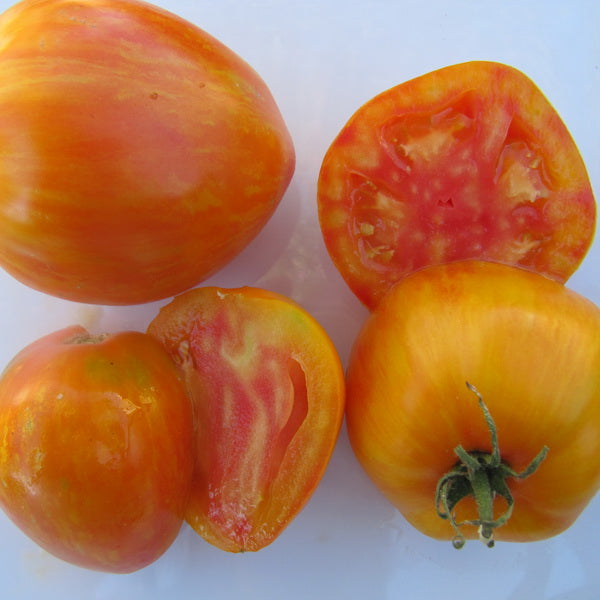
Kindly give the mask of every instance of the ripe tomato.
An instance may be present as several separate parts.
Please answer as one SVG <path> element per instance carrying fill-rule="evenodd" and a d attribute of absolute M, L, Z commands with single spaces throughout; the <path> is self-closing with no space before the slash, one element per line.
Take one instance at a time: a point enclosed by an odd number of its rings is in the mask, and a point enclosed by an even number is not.
<path fill-rule="evenodd" d="M 501 64 L 475 61 L 440 69 L 383 92 L 361 107 L 349 120 L 330 147 L 322 163 L 318 188 L 319 216 L 324 239 L 332 259 L 354 293 L 366 305 L 372 309 L 391 286 L 408 273 L 425 266 L 466 259 L 483 259 L 526 267 L 563 282 L 574 272 L 591 244 L 595 223 L 595 204 L 587 173 L 577 148 L 561 119 L 533 82 L 513 68 Z"/>
<path fill-rule="evenodd" d="M 514 267 L 478 261 L 468 261 L 429 267 L 410 275 L 395 286 L 370 315 L 353 348 L 347 375 L 347 424 L 351 443 L 360 462 L 379 488 L 413 526 L 432 538 L 475 537 L 481 524 L 486 543 L 492 542 L 493 520 L 497 520 L 496 538 L 509 541 L 531 541 L 553 536 L 570 526 L 600 487 L 600 310 L 591 302 L 542 275 Z M 494 471 L 478 473 L 492 480 L 497 497 L 489 496 L 480 516 L 471 495 L 444 508 L 442 484 L 452 483 L 458 499 L 465 479 L 445 475 L 458 465 L 458 471 L 466 471 L 454 450 L 461 446 L 465 451 L 479 453 L 478 462 L 493 460 L 492 433 L 476 396 L 464 383 L 476 387 L 494 421 L 500 454 Z M 525 478 L 492 479 L 491 473 L 523 472 L 545 446 L 549 450 L 536 471 Z M 510 510 L 510 495 L 514 501 L 512 516 L 502 525 Z M 459 534 L 451 526 L 455 519 Z"/>
<path fill-rule="evenodd" d="M 0 138 L 3 142 L 0 175 L 0 265 L 16 278 L 38 290 L 77 301 L 107 304 L 134 304 L 168 297 L 195 285 L 231 260 L 263 227 L 286 190 L 294 168 L 294 149 L 282 117 L 265 83 L 245 62 L 208 34 L 172 14 L 137 0 L 24 0 L 0 16 Z"/>
<path fill-rule="evenodd" d="M 212 544 L 226 551 L 256 551 L 272 542 L 303 507 L 318 484 L 328 463 L 338 435 L 344 411 L 344 377 L 338 354 L 327 335 L 314 319 L 295 303 L 277 294 L 254 288 L 228 289 L 196 288 L 179 296 L 162 309 L 147 330 L 160 341 L 180 366 L 196 411 L 196 468 L 186 519 L 196 532 Z"/>
<path fill-rule="evenodd" d="M 122 573 L 138 570 L 156 560 L 172 543 L 181 526 L 193 469 L 193 425 L 191 404 L 176 368 L 157 342 L 143 333 L 127 332 L 95 338 L 80 327 L 70 327 L 42 338 L 19 353 L 0 377 L 0 505 L 14 523 L 46 550 L 60 558 L 85 568 Z"/>

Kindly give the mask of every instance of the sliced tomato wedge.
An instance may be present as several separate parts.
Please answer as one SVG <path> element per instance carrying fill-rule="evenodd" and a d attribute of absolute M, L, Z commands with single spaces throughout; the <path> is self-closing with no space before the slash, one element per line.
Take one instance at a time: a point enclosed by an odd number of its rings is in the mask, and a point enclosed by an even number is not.
<path fill-rule="evenodd" d="M 576 145 L 560 117 L 536 85 L 521 72 L 509 66 L 493 62 L 473 61 L 440 69 L 397 86 L 371 99 L 352 116 L 329 148 L 322 163 L 318 187 L 319 218 L 324 239 L 333 261 L 353 292 L 372 309 L 392 285 L 407 274 L 425 266 L 467 259 L 486 260 L 525 267 L 564 283 L 578 267 L 593 240 L 596 214 L 595 202 L 586 169 Z"/>
<path fill-rule="evenodd" d="M 337 351 L 325 331 L 307 312 L 286 297 L 256 288 L 229 289 L 206 287 L 192 290 L 177 297 L 161 311 L 148 327 L 148 333 L 159 340 L 182 371 L 196 413 L 196 467 L 186 519 L 195 531 L 210 543 L 226 551 L 257 551 L 275 540 L 306 503 L 320 481 L 334 448 L 342 421 L 345 401 L 344 374 Z"/>

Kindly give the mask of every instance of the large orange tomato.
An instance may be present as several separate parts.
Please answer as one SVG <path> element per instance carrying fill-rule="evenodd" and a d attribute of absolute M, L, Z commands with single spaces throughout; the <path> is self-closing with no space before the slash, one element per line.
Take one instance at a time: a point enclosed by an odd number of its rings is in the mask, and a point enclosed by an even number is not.
<path fill-rule="evenodd" d="M 191 287 L 227 263 L 258 233 L 275 209 L 289 183 L 294 167 L 294 149 L 284 122 L 267 86 L 250 66 L 204 31 L 168 12 L 136 0 L 24 0 L 0 16 L 0 265 L 22 282 L 38 290 L 77 301 L 108 304 L 134 304 L 168 297 Z"/>
<path fill-rule="evenodd" d="M 488 545 L 498 540 L 529 541 L 552 537 L 571 525 L 600 487 L 600 309 L 589 301 L 547 277 L 514 267 L 473 260 L 426 268 L 406 277 L 389 292 L 367 321 L 354 346 L 347 374 L 347 423 L 351 444 L 368 475 L 411 524 L 433 538 L 462 540 L 480 535 Z"/>
<path fill-rule="evenodd" d="M 309 314 L 286 297 L 256 288 L 226 289 L 209 287 L 191 290 L 177 297 L 160 311 L 147 330 L 161 342 L 181 369 L 194 405 L 196 417 L 196 467 L 186 518 L 195 531 L 216 547 L 232 552 L 259 550 L 276 539 L 307 502 L 322 477 L 336 442 L 344 411 L 344 379 L 339 357 L 327 334 Z"/>
<path fill-rule="evenodd" d="M 15 523 L 38 544 L 60 558 L 85 568 L 120 573 L 137 570 L 156 560 L 173 542 L 182 524 L 193 468 L 193 425 L 191 404 L 175 366 L 157 342 L 143 333 L 128 332 L 105 336 L 91 336 L 82 327 L 70 327 L 38 340 L 19 353 L 0 377 L 0 506 Z"/>
<path fill-rule="evenodd" d="M 357 110 L 332 143 L 322 163 L 318 190 L 319 212 L 323 236 L 334 263 L 358 298 L 372 309 L 392 285 L 408 273 L 425 266 L 467 259 L 482 259 L 523 266 L 563 282 L 575 271 L 591 244 L 595 223 L 595 203 L 587 173 L 578 149 L 558 114 L 534 83 L 517 69 L 493 62 L 474 61 L 439 69 L 385 91 Z"/>

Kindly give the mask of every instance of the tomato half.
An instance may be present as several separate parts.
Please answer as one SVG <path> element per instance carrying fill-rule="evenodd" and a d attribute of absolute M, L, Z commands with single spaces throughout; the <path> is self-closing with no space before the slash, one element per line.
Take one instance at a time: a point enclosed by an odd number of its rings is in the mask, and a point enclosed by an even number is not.
<path fill-rule="evenodd" d="M 410 275 L 395 286 L 370 315 L 353 348 L 347 375 L 347 424 L 351 443 L 362 465 L 378 487 L 413 526 L 433 538 L 476 537 L 479 529 L 498 519 L 495 538 L 508 541 L 534 541 L 556 535 L 571 525 L 600 487 L 600 309 L 591 302 L 547 277 L 514 267 L 478 261 L 468 261 L 429 267 Z M 438 484 L 455 482 L 455 493 L 464 492 L 463 480 L 450 474 L 454 470 L 465 470 L 456 451 L 460 446 L 483 462 L 493 459 L 492 431 L 476 395 L 480 395 L 495 425 L 500 459 L 496 472 L 521 474 L 547 448 L 545 457 L 529 477 L 504 477 L 505 489 L 487 473 L 494 486 L 487 517 L 482 519 L 470 492 L 449 511 L 437 500 Z M 500 523 L 508 515 L 510 495 L 514 501 L 512 515 L 505 524 Z M 453 529 L 452 522 L 469 522 Z"/>
<path fill-rule="evenodd" d="M 19 280 L 36 289 L 72 300 L 105 304 L 133 304 L 169 297 L 194 285 L 226 264 L 254 238 L 275 210 L 290 181 L 294 167 L 294 149 L 283 119 L 266 84 L 248 64 L 204 31 L 166 11 L 135 0 L 26 0 L 0 15 L 0 265 Z"/>
<path fill-rule="evenodd" d="M 175 366 L 157 342 L 145 334 L 130 332 L 94 337 L 80 327 L 70 327 L 42 338 L 19 353 L 0 377 L 0 506 L 17 526 L 47 551 L 66 561 L 90 569 L 120 573 L 138 570 L 156 560 L 171 544 L 181 527 L 193 469 L 193 424 L 191 404 Z"/>
<path fill-rule="evenodd" d="M 179 296 L 163 309 L 148 328 L 148 333 L 159 340 L 182 370 L 196 411 L 196 469 L 186 519 L 196 532 L 212 544 L 226 551 L 257 551 L 275 540 L 306 503 L 321 479 L 336 442 L 344 412 L 344 377 L 339 357 L 330 339 L 318 323 L 299 306 L 281 295 L 254 288 L 226 289 L 209 287 L 195 289 Z"/>
<path fill-rule="evenodd" d="M 595 203 L 586 170 L 575 143 L 557 113 L 530 79 L 512 67 L 492 62 L 474 61 L 443 68 L 389 89 L 366 103 L 352 116 L 327 151 L 322 164 L 318 188 L 319 216 L 324 239 L 335 265 L 358 298 L 372 309 L 391 286 L 409 272 L 429 265 L 467 259 L 481 259 L 522 266 L 564 283 L 579 265 L 591 243 L 595 225 Z"/>

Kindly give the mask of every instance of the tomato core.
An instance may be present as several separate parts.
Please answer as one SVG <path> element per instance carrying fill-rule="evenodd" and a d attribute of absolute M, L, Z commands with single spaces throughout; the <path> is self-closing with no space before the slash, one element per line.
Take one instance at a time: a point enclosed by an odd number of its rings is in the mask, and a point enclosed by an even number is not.
<path fill-rule="evenodd" d="M 398 170 L 398 186 L 391 182 L 385 165 L 380 175 L 367 179 L 355 175 L 355 186 L 351 194 L 353 224 L 351 233 L 364 264 L 381 271 L 402 268 L 406 260 L 405 243 L 412 237 L 417 243 L 428 239 L 428 244 L 418 244 L 422 254 L 413 258 L 415 268 L 439 261 L 444 257 L 461 258 L 480 255 L 490 231 L 506 231 L 514 240 L 511 250 L 513 262 L 518 262 L 539 247 L 551 232 L 549 226 L 544 228 L 544 208 L 546 200 L 554 190 L 548 177 L 544 159 L 531 145 L 520 139 L 520 126 L 507 116 L 496 124 L 497 129 L 506 131 L 501 148 L 497 149 L 497 162 L 484 163 L 481 159 L 481 132 L 478 126 L 474 99 L 468 94 L 440 112 L 394 117 L 381 128 L 381 143 L 384 151 Z M 485 196 L 491 205 L 503 206 L 502 214 L 482 211 L 481 200 Z M 406 185 L 404 178 L 410 178 L 410 185 Z"/>

